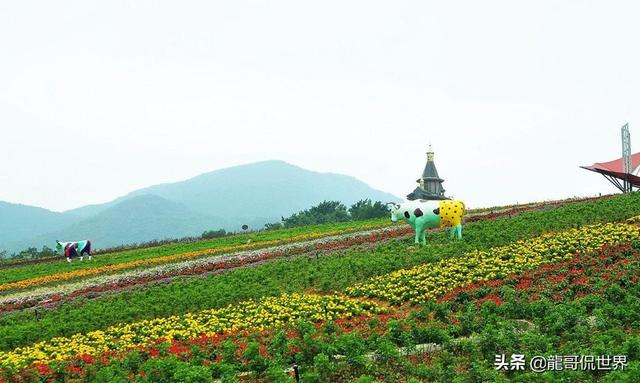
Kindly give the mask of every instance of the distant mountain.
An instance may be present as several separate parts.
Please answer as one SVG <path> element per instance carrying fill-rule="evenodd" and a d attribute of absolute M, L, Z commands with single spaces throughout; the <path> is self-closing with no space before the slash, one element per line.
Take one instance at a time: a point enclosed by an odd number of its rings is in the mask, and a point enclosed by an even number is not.
<path fill-rule="evenodd" d="M 105 247 L 127 243 L 174 237 L 200 235 L 204 230 L 223 228 L 236 232 L 242 224 L 247 224 L 252 229 L 260 229 L 265 223 L 279 221 L 281 217 L 306 209 L 325 200 L 339 200 L 348 206 L 364 198 L 383 201 L 399 201 L 398 197 L 374 189 L 354 177 L 338 174 L 313 172 L 282 161 L 265 161 L 212 171 L 184 181 L 157 185 L 137 190 L 105 204 L 89 205 L 61 213 L 51 213 L 67 220 L 68 225 L 51 225 L 32 231 L 29 241 L 12 241 L 17 236 L 7 233 L 4 240 L 0 240 L 0 249 L 7 248 L 10 240 L 13 251 L 18 242 L 22 245 L 30 243 L 38 247 L 58 238 L 78 239 L 87 238 L 93 239 L 97 247 Z M 26 238 L 23 230 L 20 238 Z"/>
<path fill-rule="evenodd" d="M 191 209 L 203 214 L 224 217 L 235 223 L 255 217 L 278 218 L 300 211 L 325 200 L 339 200 L 347 204 L 351 204 L 363 198 L 385 201 L 399 201 L 397 197 L 374 189 L 353 177 L 339 174 L 313 172 L 279 160 L 272 160 L 226 168 L 206 173 L 184 181 L 157 185 L 137 190 L 106 204 L 88 206 L 66 212 L 82 216 L 94 214 L 120 201 L 134 196 L 148 194 L 157 195 L 172 201 L 180 202 Z"/>
<path fill-rule="evenodd" d="M 34 233 L 42 233 L 52 231 L 70 225 L 79 218 L 72 213 L 59 213 L 50 211 L 42 208 L 18 204 L 14 204 L 0 201 L 0 245 L 9 241 L 15 241 L 28 238 L 33 237 Z M 0 246 L 1 251 L 3 246 Z"/>
<path fill-rule="evenodd" d="M 225 226 L 225 220 L 218 218 L 210 217 L 191 211 L 182 204 L 170 201 L 156 195 L 142 195 L 129 198 L 105 209 L 91 217 L 80 220 L 67 227 L 46 233 L 33 238 L 29 241 L 21 241 L 11 244 L 12 248 L 24 249 L 30 243 L 41 243 L 53 248 L 56 238 L 63 241 L 70 240 L 90 239 L 99 248 L 103 248 L 138 242 L 144 242 L 156 239 L 175 238 L 198 235 L 209 229 Z"/>

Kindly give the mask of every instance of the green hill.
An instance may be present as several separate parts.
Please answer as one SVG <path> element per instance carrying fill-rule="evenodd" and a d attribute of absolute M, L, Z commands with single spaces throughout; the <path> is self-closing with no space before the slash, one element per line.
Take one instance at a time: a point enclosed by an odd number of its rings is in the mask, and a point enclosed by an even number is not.
<path fill-rule="evenodd" d="M 202 214 L 224 217 L 234 224 L 242 224 L 246 220 L 258 217 L 276 219 L 300 211 L 325 200 L 338 200 L 346 204 L 351 204 L 365 198 L 386 201 L 399 201 L 398 197 L 373 189 L 363 182 L 353 177 L 339 174 L 313 172 L 285 162 L 274 160 L 242 165 L 209 172 L 184 181 L 157 185 L 134 191 L 125 196 L 103 205 L 94 205 L 68 211 L 67 213 L 84 216 L 96 213 L 120 201 L 136 196 L 147 194 L 157 195 L 171 201 L 182 203 L 187 207 Z"/>
<path fill-rule="evenodd" d="M 42 208 L 0 201 L 0 244 L 30 238 L 36 233 L 49 232 L 69 225 L 78 220 L 78 217 L 71 213 L 59 213 L 50 211 Z"/>
<path fill-rule="evenodd" d="M 90 217 L 77 222 L 67 227 L 47 233 L 36 238 L 35 242 L 46 244 L 52 247 L 56 239 L 67 240 L 91 239 L 97 248 L 111 247 L 129 243 L 150 241 L 155 239 L 176 238 L 197 235 L 208 228 L 224 226 L 224 220 L 214 217 L 209 217 L 193 212 L 180 203 L 173 202 L 154 195 L 141 195 L 120 202 Z"/>
<path fill-rule="evenodd" d="M 366 198 L 384 201 L 399 201 L 397 197 L 374 189 L 356 178 L 339 174 L 314 172 L 280 161 L 265 161 L 212 171 L 184 181 L 157 185 L 137 190 L 107 203 L 86 206 L 60 213 L 54 213 L 43 209 L 24 206 L 11 214 L 13 218 L 0 215 L 0 228 L 4 228 L 0 242 L 0 248 L 15 251 L 31 246 L 40 247 L 44 245 L 51 246 L 55 240 L 91 238 L 97 248 L 158 239 L 200 235 L 204 230 L 223 228 L 229 231 L 238 231 L 241 225 L 246 224 L 252 229 L 261 229 L 265 223 L 277 221 L 282 217 L 308 208 L 325 200 L 337 200 L 349 205 Z M 20 225 L 12 224 L 19 218 Z"/>

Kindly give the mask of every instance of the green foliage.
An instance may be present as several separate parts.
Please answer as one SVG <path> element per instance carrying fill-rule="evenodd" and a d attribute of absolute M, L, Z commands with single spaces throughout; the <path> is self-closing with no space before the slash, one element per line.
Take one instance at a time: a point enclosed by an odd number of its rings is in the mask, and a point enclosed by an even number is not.
<path fill-rule="evenodd" d="M 342 222 L 349 221 L 350 218 L 345 205 L 338 201 L 324 201 L 319 204 L 308 209 L 294 214 L 289 217 L 282 219 L 283 225 L 288 228 L 295 227 L 313 225 L 336 222 Z"/>
<path fill-rule="evenodd" d="M 132 359 L 126 358 L 122 360 L 118 359 L 113 359 L 105 366 L 98 369 L 94 376 L 88 375 L 86 381 L 93 381 L 97 383 L 118 382 L 127 382 L 134 381 L 142 383 L 171 383 L 175 382 L 194 383 L 210 383 L 212 380 L 212 372 L 210 368 L 203 366 L 179 360 L 175 355 L 145 359 L 141 358 Z"/>
<path fill-rule="evenodd" d="M 202 239 L 209 239 L 223 237 L 228 234 L 224 229 L 220 229 L 218 230 L 214 230 L 204 231 L 201 236 Z"/>
<path fill-rule="evenodd" d="M 12 259 L 37 259 L 41 258 L 52 257 L 56 255 L 55 251 L 47 246 L 43 246 L 40 251 L 34 247 L 30 247 L 17 253 L 13 254 L 8 258 Z M 0 259 L 4 257 L 5 252 L 0 253 Z"/>
<path fill-rule="evenodd" d="M 377 200 L 374 204 L 370 199 L 359 200 L 347 210 L 346 206 L 338 201 L 325 201 L 306 210 L 294 214 L 286 218 L 282 218 L 282 226 L 290 228 L 311 225 L 335 222 L 357 221 L 364 220 L 387 217 L 389 214 L 388 208 L 381 202 Z M 280 227 L 277 223 L 265 224 L 265 229 L 275 229 Z"/>
<path fill-rule="evenodd" d="M 376 218 L 380 218 L 389 216 L 389 211 L 386 206 L 382 202 L 378 201 L 374 203 L 369 199 L 364 199 L 366 200 L 361 200 L 354 204 L 348 209 L 352 220 L 362 220 Z"/>
<path fill-rule="evenodd" d="M 282 223 L 280 222 L 276 222 L 272 223 L 267 223 L 264 225 L 264 229 L 267 230 L 278 230 L 283 228 L 284 227 Z"/>

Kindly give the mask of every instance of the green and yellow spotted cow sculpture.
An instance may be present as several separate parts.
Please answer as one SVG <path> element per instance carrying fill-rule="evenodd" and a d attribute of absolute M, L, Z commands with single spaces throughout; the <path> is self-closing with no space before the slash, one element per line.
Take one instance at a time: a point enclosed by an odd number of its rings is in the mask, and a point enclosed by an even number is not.
<path fill-rule="evenodd" d="M 393 222 L 403 219 L 415 230 L 415 244 L 421 243 L 426 244 L 426 237 L 425 230 L 430 228 L 445 227 L 450 227 L 450 237 L 453 238 L 457 234 L 458 239 L 462 239 L 462 222 L 465 211 L 465 205 L 462 201 L 452 200 L 429 201 L 425 200 L 418 200 L 401 203 L 389 203 L 391 212 L 391 218 Z"/>

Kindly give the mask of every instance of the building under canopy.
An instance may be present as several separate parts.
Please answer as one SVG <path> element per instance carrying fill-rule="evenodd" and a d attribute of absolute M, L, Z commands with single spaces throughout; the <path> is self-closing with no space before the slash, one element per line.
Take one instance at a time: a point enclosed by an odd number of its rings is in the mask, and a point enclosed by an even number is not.
<path fill-rule="evenodd" d="M 581 166 L 581 168 L 602 174 L 606 179 L 623 192 L 631 191 L 633 187 L 640 188 L 640 151 L 630 156 L 631 167 L 628 174 L 624 172 L 624 168 L 623 157 L 612 161 L 601 163 L 595 163 L 590 166 Z M 625 189 L 625 180 L 628 186 Z"/>

